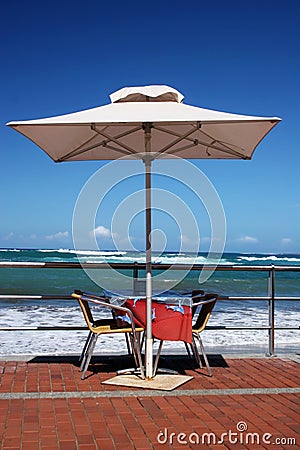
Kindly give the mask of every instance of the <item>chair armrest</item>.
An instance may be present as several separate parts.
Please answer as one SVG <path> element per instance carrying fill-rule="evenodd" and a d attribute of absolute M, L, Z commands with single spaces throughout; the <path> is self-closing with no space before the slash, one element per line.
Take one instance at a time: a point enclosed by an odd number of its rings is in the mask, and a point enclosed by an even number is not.
<path fill-rule="evenodd" d="M 131 323 L 130 326 L 132 329 L 134 333 L 136 328 L 134 320 L 134 316 L 130 309 L 129 309 L 125 307 L 109 303 L 107 297 L 103 297 L 92 294 L 84 293 L 80 291 L 76 290 L 72 295 L 72 297 L 78 300 L 87 301 L 97 305 L 100 306 L 111 309 L 111 310 L 124 312 L 128 314 L 130 318 Z"/>
<path fill-rule="evenodd" d="M 196 307 L 204 304 L 208 304 L 217 300 L 218 299 L 218 295 L 210 294 L 208 299 L 206 294 L 206 296 L 204 296 L 203 300 L 202 300 L 198 302 L 193 303 L 193 305 L 191 306 Z"/>
<path fill-rule="evenodd" d="M 105 295 L 100 296 L 93 293 L 91 293 L 83 292 L 79 290 L 74 290 L 74 292 L 72 295 L 72 297 L 77 298 L 77 299 L 83 297 L 81 296 L 86 296 L 92 299 L 100 300 L 102 301 L 109 302 L 109 297 L 108 297 Z"/>

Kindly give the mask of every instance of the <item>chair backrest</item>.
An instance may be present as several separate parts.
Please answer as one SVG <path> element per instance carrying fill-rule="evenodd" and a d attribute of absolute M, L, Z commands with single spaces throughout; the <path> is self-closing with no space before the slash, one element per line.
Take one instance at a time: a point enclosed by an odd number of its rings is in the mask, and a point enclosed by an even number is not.
<path fill-rule="evenodd" d="M 116 309 L 110 309 L 112 313 L 113 319 L 95 320 L 92 313 L 88 299 L 83 299 L 77 295 L 74 296 L 77 300 L 83 313 L 86 323 L 90 331 L 94 333 L 99 333 L 100 330 L 107 332 L 107 331 L 116 332 L 124 332 L 132 330 L 132 323 L 130 322 L 124 321 L 117 316 L 124 314 L 124 310 L 129 311 L 122 307 L 122 312 L 118 311 L 118 306 L 113 307 Z M 96 296 L 91 297 L 89 302 L 93 302 Z M 98 322 L 102 322 L 101 324 Z"/>
<path fill-rule="evenodd" d="M 93 331 L 93 326 L 94 320 L 89 304 L 89 302 L 80 298 L 77 299 L 83 313 L 84 317 L 89 329 L 92 331 Z"/>
<path fill-rule="evenodd" d="M 205 298 L 205 291 L 197 289 L 192 291 L 192 299 L 193 303 L 196 303 L 202 300 L 202 298 Z M 197 307 L 198 306 L 192 306 L 192 317 L 194 317 L 195 312 L 196 314 Z"/>
<path fill-rule="evenodd" d="M 193 330 L 197 330 L 197 332 L 200 332 L 204 330 L 210 317 L 212 311 L 216 303 L 217 299 L 217 295 L 213 294 L 208 294 L 204 296 L 202 305 L 196 321 L 194 325 L 193 326 Z"/>

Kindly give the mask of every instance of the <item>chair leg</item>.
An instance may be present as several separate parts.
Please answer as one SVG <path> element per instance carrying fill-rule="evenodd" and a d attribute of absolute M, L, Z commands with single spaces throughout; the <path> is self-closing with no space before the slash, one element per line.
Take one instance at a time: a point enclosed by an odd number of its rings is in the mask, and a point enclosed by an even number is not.
<path fill-rule="evenodd" d="M 134 360 L 136 366 L 138 366 L 137 353 L 136 344 L 134 340 L 134 337 L 132 333 L 128 333 L 131 347 L 131 349 L 129 348 L 128 354 L 131 354 L 133 356 Z M 128 339 L 127 332 L 126 335 L 127 339 Z M 129 341 L 128 340 L 128 345 L 129 345 Z"/>
<path fill-rule="evenodd" d="M 134 357 L 135 369 L 126 369 L 120 370 L 116 373 L 121 374 L 122 374 L 130 372 L 136 372 L 136 369 L 139 368 L 142 379 L 145 379 L 144 369 L 141 355 L 140 346 L 140 338 L 139 334 L 141 333 L 131 332 L 133 333 L 129 333 L 130 342 L 133 356 Z"/>
<path fill-rule="evenodd" d="M 94 333 L 92 332 L 90 332 L 90 336 L 89 334 L 85 347 L 85 350 L 83 355 L 82 356 L 80 368 L 79 370 L 82 371 L 89 353 L 94 337 Z"/>
<path fill-rule="evenodd" d="M 192 357 L 189 346 L 187 342 L 184 342 L 186 350 L 188 354 L 188 357 L 191 358 Z"/>
<path fill-rule="evenodd" d="M 132 334 L 132 345 L 133 351 L 136 367 L 138 367 L 139 366 L 142 378 L 144 379 L 145 378 L 143 364 L 141 354 L 140 337 L 140 333 L 135 333 L 137 332 L 133 333 Z"/>
<path fill-rule="evenodd" d="M 164 340 L 160 340 L 160 342 L 159 346 L 155 360 L 155 361 L 153 369 L 153 375 L 154 377 L 157 371 L 158 365 L 158 364 L 162 348 Z"/>
<path fill-rule="evenodd" d="M 87 348 L 88 346 L 93 333 L 90 331 L 86 340 L 83 348 L 79 359 L 79 363 L 81 363 L 86 353 Z"/>
<path fill-rule="evenodd" d="M 137 354 L 138 364 L 140 368 L 142 378 L 144 379 L 145 377 L 144 370 L 141 353 L 140 337 L 140 333 L 138 333 L 138 335 L 136 337 L 136 350 Z"/>
<path fill-rule="evenodd" d="M 208 360 L 208 359 L 205 352 L 203 344 L 201 338 L 199 334 L 197 334 L 197 336 L 201 350 L 203 356 L 205 361 L 206 366 L 208 370 L 209 376 L 213 376 L 212 373 Z"/>
<path fill-rule="evenodd" d="M 191 350 L 192 348 L 193 355 L 200 368 L 202 368 L 202 364 L 200 355 L 199 354 L 195 339 L 194 335 L 192 338 Z"/>
<path fill-rule="evenodd" d="M 98 338 L 98 334 L 94 334 L 91 339 L 91 340 L 87 354 L 85 359 L 83 362 L 83 372 L 81 377 L 82 381 L 85 377 L 85 374 L 88 368 L 93 352 Z"/>
<path fill-rule="evenodd" d="M 143 346 L 145 342 L 145 331 L 137 333 L 139 334 L 140 344 L 140 350 L 142 353 Z M 140 335 L 142 336 L 140 340 Z"/>
<path fill-rule="evenodd" d="M 131 354 L 131 350 L 129 341 L 130 335 L 128 338 L 128 333 L 125 333 L 125 337 L 127 349 L 129 355 Z"/>

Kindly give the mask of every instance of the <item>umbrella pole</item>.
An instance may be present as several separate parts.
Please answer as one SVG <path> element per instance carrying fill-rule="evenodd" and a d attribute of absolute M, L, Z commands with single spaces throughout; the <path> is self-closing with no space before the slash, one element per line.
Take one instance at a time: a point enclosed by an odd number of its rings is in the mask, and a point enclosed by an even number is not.
<path fill-rule="evenodd" d="M 144 127 L 145 133 L 145 151 L 146 153 L 144 158 L 145 168 L 146 205 L 146 212 L 145 210 L 146 218 L 146 352 L 145 357 L 146 379 L 153 379 L 153 349 L 152 326 L 152 252 L 150 234 L 151 236 L 151 158 L 150 154 L 151 148 L 151 124 L 146 123 Z"/>

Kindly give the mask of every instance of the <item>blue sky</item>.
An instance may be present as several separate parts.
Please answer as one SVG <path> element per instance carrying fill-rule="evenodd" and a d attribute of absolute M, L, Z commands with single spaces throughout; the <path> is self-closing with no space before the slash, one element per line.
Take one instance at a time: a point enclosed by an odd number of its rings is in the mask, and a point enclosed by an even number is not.
<path fill-rule="evenodd" d="M 1 70 L 0 77 L 1 216 L 0 247 L 49 248 L 72 248 L 72 217 L 76 200 L 84 184 L 104 163 L 94 162 L 55 164 L 39 148 L 5 125 L 9 121 L 52 116 L 98 106 L 109 102 L 108 94 L 122 87 L 151 84 L 168 84 L 184 94 L 186 103 L 207 108 L 237 113 L 262 116 L 277 116 L 283 119 L 258 147 L 251 161 L 200 161 L 194 162 L 206 175 L 217 190 L 224 207 L 227 224 L 226 251 L 281 253 L 300 252 L 299 126 L 300 4 L 294 1 L 210 2 L 154 2 L 143 4 L 139 2 L 62 1 L 43 2 L 6 2 L 1 6 L 0 41 Z M 178 231 L 174 223 L 160 213 L 154 217 L 155 226 L 160 227 L 167 236 L 167 249 L 177 249 Z M 109 233 L 111 208 L 104 208 L 96 222 L 103 249 L 112 245 Z M 143 218 L 137 217 L 130 230 L 137 249 L 143 246 Z M 192 207 L 201 228 L 201 237 L 209 236 L 209 222 L 200 214 Z M 125 185 L 122 189 L 123 197 L 132 192 Z M 115 191 L 114 201 L 117 206 L 119 193 Z"/>

